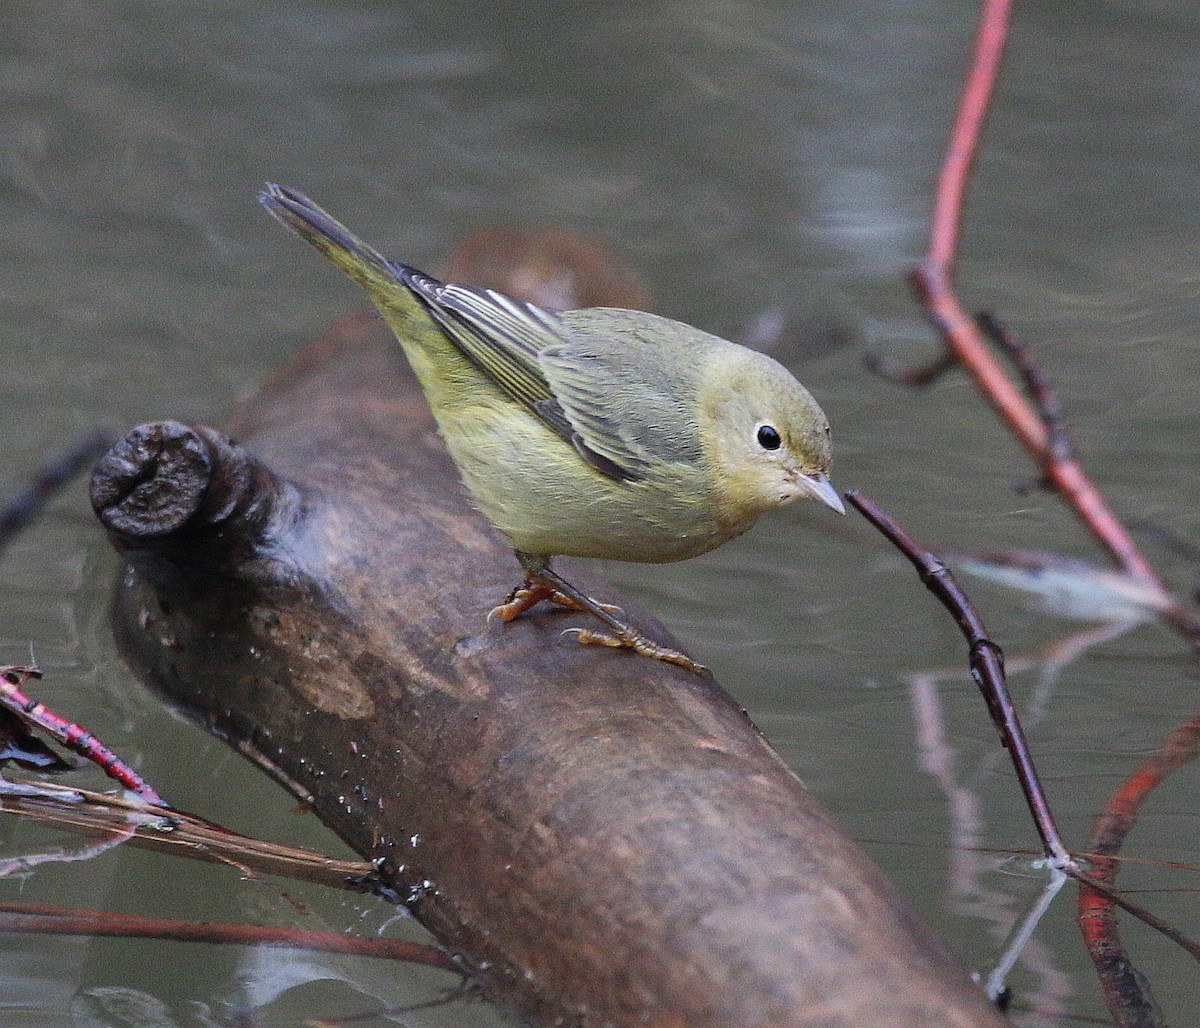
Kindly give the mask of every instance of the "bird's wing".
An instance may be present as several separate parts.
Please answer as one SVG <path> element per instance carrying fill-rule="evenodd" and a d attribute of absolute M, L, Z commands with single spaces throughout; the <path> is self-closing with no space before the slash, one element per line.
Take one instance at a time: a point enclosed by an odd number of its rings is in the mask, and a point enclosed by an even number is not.
<path fill-rule="evenodd" d="M 493 291 L 445 284 L 403 265 L 394 265 L 400 278 L 416 294 L 451 341 L 507 395 L 536 412 L 537 405 L 553 398 L 552 390 L 538 362 L 538 353 L 545 348 L 565 341 L 568 337 L 560 320 L 551 312 Z"/>
<path fill-rule="evenodd" d="M 493 291 L 442 283 L 404 265 L 394 265 L 397 274 L 419 297 L 448 338 L 506 395 L 518 402 L 569 443 L 595 468 L 618 482 L 642 477 L 645 458 L 620 446 L 617 439 L 608 439 L 602 427 L 603 411 L 597 402 L 604 399 L 598 383 L 588 384 L 582 375 L 564 375 L 568 387 L 561 396 L 541 358 L 547 351 L 569 351 L 573 335 L 556 313 Z"/>
<path fill-rule="evenodd" d="M 669 464 L 696 464 L 702 459 L 699 434 L 695 427 L 693 393 L 671 368 L 663 365 L 662 355 L 647 354 L 648 341 L 590 332 L 540 351 L 539 360 L 557 400 L 576 432 L 575 447 L 620 468 L 624 478 L 643 479 L 654 468 Z"/>

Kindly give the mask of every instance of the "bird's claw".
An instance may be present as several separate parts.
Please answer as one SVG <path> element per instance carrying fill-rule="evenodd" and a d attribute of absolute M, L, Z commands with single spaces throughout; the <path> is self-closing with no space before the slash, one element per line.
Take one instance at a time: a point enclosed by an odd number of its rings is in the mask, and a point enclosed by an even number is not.
<path fill-rule="evenodd" d="M 525 584 L 514 588 L 508 595 L 503 602 L 490 610 L 486 619 L 489 624 L 497 620 L 506 623 L 511 621 L 544 599 L 553 599 L 557 591 L 528 579 Z"/>
<path fill-rule="evenodd" d="M 521 611 L 512 609 L 516 605 L 510 600 L 506 600 L 505 602 L 492 608 L 487 614 L 485 620 L 489 625 L 498 621 L 506 623 L 514 619 Z"/>
<path fill-rule="evenodd" d="M 658 644 L 630 628 L 625 632 L 619 634 L 575 627 L 564 630 L 559 637 L 574 635 L 581 645 L 599 645 L 614 648 L 632 649 L 638 654 L 678 665 L 694 673 L 701 674 L 708 670 L 706 666 L 700 664 L 681 652 Z"/>
<path fill-rule="evenodd" d="M 624 611 L 618 606 L 597 602 L 545 568 L 537 572 L 527 571 L 524 583 L 512 591 L 503 603 L 491 610 L 487 617 L 489 623 L 497 620 L 508 622 L 539 602 L 547 600 L 568 608 L 591 613 L 607 626 L 610 631 L 601 631 L 585 628 L 568 628 L 559 636 L 574 635 L 580 644 L 630 649 L 639 654 L 678 665 L 696 673 L 704 673 L 707 668 L 678 651 L 661 645 L 644 636 L 624 620 Z"/>

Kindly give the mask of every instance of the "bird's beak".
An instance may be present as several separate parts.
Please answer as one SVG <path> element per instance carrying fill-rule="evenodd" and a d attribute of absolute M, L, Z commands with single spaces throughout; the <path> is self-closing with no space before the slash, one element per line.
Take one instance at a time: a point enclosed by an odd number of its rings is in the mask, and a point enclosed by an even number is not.
<path fill-rule="evenodd" d="M 845 515 L 846 509 L 838 493 L 826 475 L 822 473 L 800 475 L 797 480 L 798 484 L 810 494 L 838 513 Z"/>

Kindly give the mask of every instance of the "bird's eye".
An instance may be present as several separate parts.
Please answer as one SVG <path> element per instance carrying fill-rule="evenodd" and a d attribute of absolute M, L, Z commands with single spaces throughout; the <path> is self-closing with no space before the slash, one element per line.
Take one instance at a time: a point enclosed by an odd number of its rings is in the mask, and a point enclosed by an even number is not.
<path fill-rule="evenodd" d="M 781 445 L 781 437 L 778 431 L 771 425 L 765 424 L 758 427 L 756 438 L 760 446 L 767 450 L 777 450 Z"/>

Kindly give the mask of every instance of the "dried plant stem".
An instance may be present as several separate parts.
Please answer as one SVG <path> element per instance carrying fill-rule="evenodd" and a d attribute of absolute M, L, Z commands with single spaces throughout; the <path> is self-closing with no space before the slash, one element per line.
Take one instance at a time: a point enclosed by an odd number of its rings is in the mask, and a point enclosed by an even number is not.
<path fill-rule="evenodd" d="M 0 811 L 57 828 L 99 838 L 126 837 L 129 845 L 229 865 L 245 876 L 269 874 L 357 891 L 372 891 L 373 866 L 367 862 L 335 859 L 319 854 L 243 836 L 195 816 L 138 799 L 110 796 L 51 783 L 11 782 L 0 787 Z"/>
<path fill-rule="evenodd" d="M 449 955 L 434 947 L 404 940 L 360 937 L 341 933 L 270 926 L 200 922 L 53 906 L 0 902 L 0 933 L 20 933 L 142 938 L 201 943 L 287 947 L 312 951 L 408 961 L 455 973 L 463 973 L 463 969 Z"/>

